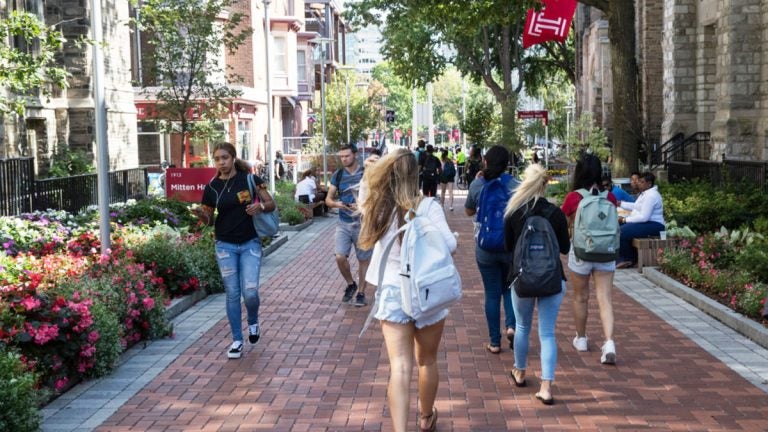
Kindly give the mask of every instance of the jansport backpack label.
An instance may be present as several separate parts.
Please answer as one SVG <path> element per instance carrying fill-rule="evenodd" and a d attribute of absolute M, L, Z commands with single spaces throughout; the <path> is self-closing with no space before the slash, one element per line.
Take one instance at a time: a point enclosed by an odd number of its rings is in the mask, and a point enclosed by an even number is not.
<path fill-rule="evenodd" d="M 578 192 L 582 197 L 576 212 L 573 234 L 573 247 L 575 256 L 581 260 L 593 262 L 608 262 L 616 260 L 619 251 L 620 231 L 616 206 L 607 199 L 608 191 L 599 192 L 593 188 L 591 192 L 586 189 L 579 189 Z"/>
<path fill-rule="evenodd" d="M 507 174 L 502 174 L 502 176 L 485 183 L 478 199 L 478 204 L 476 221 L 478 225 L 478 230 L 476 234 L 477 246 L 484 250 L 491 252 L 504 252 L 504 213 L 510 194 L 507 185 L 511 177 Z"/>
<path fill-rule="evenodd" d="M 562 265 L 559 252 L 559 243 L 548 218 L 554 210 L 554 206 L 550 206 L 545 212 L 544 216 L 532 214 L 525 219 L 524 226 L 516 243 L 513 262 L 514 267 L 514 278 L 512 285 L 518 296 L 523 298 L 534 297 L 544 297 L 560 293 L 562 289 Z"/>

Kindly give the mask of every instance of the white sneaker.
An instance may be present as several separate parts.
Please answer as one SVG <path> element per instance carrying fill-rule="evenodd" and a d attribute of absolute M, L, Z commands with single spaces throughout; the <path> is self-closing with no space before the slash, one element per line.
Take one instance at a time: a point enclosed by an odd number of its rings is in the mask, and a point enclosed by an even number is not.
<path fill-rule="evenodd" d="M 228 352 L 227 353 L 228 358 L 231 359 L 239 359 L 241 356 L 243 349 L 243 342 L 241 341 L 236 341 L 234 342 L 233 342 Z"/>
<path fill-rule="evenodd" d="M 612 340 L 607 340 L 602 347 L 601 364 L 608 364 L 612 365 L 616 363 L 616 358 L 615 345 Z"/>
<path fill-rule="evenodd" d="M 573 339 L 573 345 L 576 350 L 580 352 L 584 352 L 588 351 L 588 339 L 586 336 L 582 337 L 577 336 Z"/>

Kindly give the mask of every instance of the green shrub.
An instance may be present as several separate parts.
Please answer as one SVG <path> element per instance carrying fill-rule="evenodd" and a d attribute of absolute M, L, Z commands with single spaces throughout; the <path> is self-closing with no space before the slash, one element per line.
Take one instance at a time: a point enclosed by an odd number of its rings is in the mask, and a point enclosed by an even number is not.
<path fill-rule="evenodd" d="M 303 223 L 305 219 L 303 214 L 297 207 L 293 207 L 283 211 L 282 211 L 280 215 L 281 221 L 288 223 L 290 225 L 295 225 Z"/>
<path fill-rule="evenodd" d="M 764 283 L 757 283 L 755 284 L 747 284 L 741 294 L 736 298 L 736 302 L 738 309 L 747 316 L 757 319 L 761 317 L 763 308 L 768 297 L 768 286 Z"/>
<path fill-rule="evenodd" d="M 290 181 L 277 181 L 275 184 L 275 189 L 277 194 L 286 195 L 293 197 L 295 194 L 296 185 Z"/>
<path fill-rule="evenodd" d="M 764 241 L 756 241 L 744 247 L 735 257 L 735 266 L 754 275 L 757 280 L 768 284 L 768 254 L 765 249 L 768 248 L 768 242 Z"/>
<path fill-rule="evenodd" d="M 223 284 L 216 259 L 215 250 L 215 239 L 212 227 L 207 227 L 199 233 L 188 237 L 185 241 L 181 251 L 187 272 L 190 276 L 198 279 L 200 287 L 210 293 L 218 293 L 224 291 Z"/>
<path fill-rule="evenodd" d="M 41 401 L 36 385 L 37 377 L 27 370 L 27 366 L 22 362 L 17 354 L 5 351 L 0 345 L 0 430 L 7 431 L 24 432 L 28 431 L 32 432 L 38 430 L 40 422 L 38 407 Z"/>
<path fill-rule="evenodd" d="M 168 296 L 172 298 L 179 297 L 191 293 L 198 287 L 196 282 L 190 283 L 190 270 L 182 249 L 186 247 L 179 239 L 178 233 L 174 234 L 155 232 L 150 232 L 144 242 L 136 244 L 132 249 L 135 259 L 139 262 L 143 263 L 154 272 L 156 276 L 162 277 Z"/>
<path fill-rule="evenodd" d="M 696 232 L 713 232 L 719 230 L 723 226 L 729 229 L 734 229 L 744 226 L 751 226 L 759 216 L 768 213 L 768 196 L 759 189 L 747 184 L 729 185 L 721 187 L 714 187 L 707 182 L 697 181 L 670 184 L 664 183 L 659 185 L 664 202 L 664 214 L 666 220 L 676 220 L 681 227 L 687 225 Z"/>

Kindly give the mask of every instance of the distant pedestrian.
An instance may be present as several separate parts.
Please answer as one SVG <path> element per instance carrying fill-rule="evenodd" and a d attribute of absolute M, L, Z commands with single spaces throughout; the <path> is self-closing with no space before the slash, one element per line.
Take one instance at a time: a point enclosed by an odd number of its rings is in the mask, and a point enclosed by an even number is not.
<path fill-rule="evenodd" d="M 453 159 L 449 156 L 449 152 L 446 150 L 442 150 L 441 157 L 442 168 L 440 178 L 440 184 L 441 190 L 440 197 L 441 205 L 444 207 L 446 203 L 446 191 L 448 192 L 449 198 L 449 210 L 453 212 L 454 192 L 454 185 L 456 173 L 456 168 Z"/>
<path fill-rule="evenodd" d="M 614 314 L 612 306 L 612 292 L 616 261 L 596 262 L 579 259 L 571 247 L 568 258 L 568 266 L 571 272 L 571 285 L 574 289 L 573 304 L 573 310 L 576 329 L 576 334 L 572 342 L 575 349 L 580 352 L 588 352 L 588 339 L 586 333 L 586 324 L 588 315 L 589 281 L 591 276 L 594 282 L 603 331 L 604 341 L 601 350 L 601 364 L 614 364 L 616 360 L 616 350 L 613 338 L 614 326 Z M 579 205 L 583 197 L 579 190 L 590 191 L 598 189 L 598 180 L 602 171 L 600 160 L 596 156 L 589 154 L 584 154 L 577 163 L 574 172 L 573 183 L 573 190 L 567 194 L 561 208 L 568 219 L 569 226 L 573 226 Z M 608 192 L 607 199 L 617 206 L 617 200 L 612 192 Z"/>
<path fill-rule="evenodd" d="M 245 303 L 250 344 L 254 344 L 260 339 L 259 312 L 260 303 L 259 290 L 259 282 L 262 253 L 261 235 L 255 231 L 252 216 L 261 212 L 271 212 L 275 210 L 275 204 L 261 178 L 249 173 L 249 165 L 244 161 L 236 158 L 236 149 L 231 143 L 218 143 L 213 150 L 213 158 L 218 174 L 205 186 L 202 199 L 202 206 L 195 210 L 199 219 L 209 226 L 213 222 L 216 241 L 215 252 L 226 293 L 226 311 L 232 335 L 233 341 L 227 353 L 229 359 L 240 359 L 243 349 L 242 315 L 241 296 Z M 256 197 L 251 196 L 248 179 L 249 174 L 253 176 Z M 218 211 L 214 221 L 214 210 Z"/>
<path fill-rule="evenodd" d="M 358 307 L 366 306 L 365 290 L 366 286 L 365 277 L 372 251 L 368 249 L 361 248 L 359 244 L 360 224 L 360 216 L 357 210 L 356 196 L 364 171 L 358 162 L 356 145 L 346 145 L 339 150 L 338 155 L 343 166 L 333 173 L 325 203 L 328 207 L 339 209 L 339 219 L 335 234 L 336 243 L 335 254 L 335 259 L 340 272 L 347 284 L 342 300 L 343 303 L 350 303 Z M 359 286 L 353 279 L 349 262 L 349 258 L 353 245 L 358 262 L 358 276 Z"/>
<path fill-rule="evenodd" d="M 554 380 L 557 361 L 557 344 L 555 338 L 555 328 L 558 314 L 566 289 L 565 276 L 561 268 L 562 288 L 560 293 L 543 297 L 532 297 L 520 298 L 512 288 L 512 298 L 517 322 L 514 340 L 514 350 L 515 364 L 511 374 L 516 386 L 522 387 L 527 385 L 525 380 L 530 333 L 534 307 L 538 304 L 538 319 L 540 346 L 541 370 L 540 390 L 534 396 L 547 406 L 554 403 L 551 387 Z M 513 251 L 525 225 L 527 215 L 541 215 L 547 218 L 556 235 L 560 254 L 568 254 L 570 243 L 566 218 L 560 209 L 548 202 L 545 196 L 548 180 L 546 169 L 541 164 L 530 164 L 525 171 L 523 181 L 517 188 L 507 207 L 505 214 L 505 244 L 509 252 Z M 512 280 L 518 275 L 511 275 L 508 280 Z M 513 267 L 519 263 L 513 263 Z"/>
<path fill-rule="evenodd" d="M 387 391 L 389 407 L 395 431 L 408 431 L 410 404 L 409 388 L 411 383 L 414 355 L 418 366 L 419 431 L 436 431 L 437 413 L 434 404 L 437 393 L 439 381 L 437 354 L 448 310 L 443 309 L 426 318 L 414 320 L 403 312 L 400 288 L 400 243 L 396 240 L 388 257 L 382 285 L 377 292 L 377 306 L 374 317 L 380 321 L 390 364 L 390 375 Z M 398 149 L 382 158 L 366 170 L 365 177 L 369 192 L 362 204 L 363 219 L 360 246 L 374 249 L 374 260 L 366 276 L 370 283 L 378 283 L 379 263 L 384 246 L 396 235 L 398 228 L 405 224 L 405 215 L 413 209 L 417 209 L 421 201 L 418 188 L 418 167 L 415 156 L 406 149 Z M 444 213 L 439 206 L 428 206 L 428 216 L 445 239 L 450 250 L 455 251 L 457 242 L 445 219 Z"/>
<path fill-rule="evenodd" d="M 483 167 L 483 160 L 481 151 L 478 146 L 471 147 L 469 157 L 466 162 L 466 180 L 467 184 L 471 184 Z"/>
<path fill-rule="evenodd" d="M 423 163 L 421 166 L 422 190 L 424 196 L 431 197 L 437 197 L 437 187 L 442 170 L 440 161 L 434 154 L 435 150 L 432 145 L 427 145 L 425 155 L 423 155 Z"/>

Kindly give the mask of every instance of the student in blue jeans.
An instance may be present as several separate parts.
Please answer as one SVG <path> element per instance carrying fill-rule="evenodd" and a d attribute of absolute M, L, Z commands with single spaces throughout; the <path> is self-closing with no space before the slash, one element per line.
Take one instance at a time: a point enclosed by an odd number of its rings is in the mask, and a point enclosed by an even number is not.
<path fill-rule="evenodd" d="M 506 279 L 509 272 L 509 263 L 511 259 L 511 253 L 487 251 L 476 245 L 476 260 L 483 282 L 485 297 L 485 313 L 489 334 L 489 342 L 485 347 L 491 354 L 497 354 L 501 352 L 501 334 L 500 329 L 501 305 L 503 301 L 505 313 L 505 335 L 512 349 L 516 323 L 515 314 L 513 310 L 511 293 L 506 284 Z M 485 167 L 482 171 L 482 178 L 475 179 L 470 185 L 468 196 L 465 205 L 465 213 L 469 216 L 474 216 L 480 204 L 479 200 L 483 187 L 488 181 L 501 177 L 511 197 L 519 183 L 518 179 L 505 174 L 509 160 L 509 153 L 507 149 L 501 146 L 494 146 L 485 154 L 483 161 Z"/>
<path fill-rule="evenodd" d="M 527 386 L 526 375 L 530 333 L 534 308 L 538 304 L 539 335 L 541 350 L 541 379 L 540 388 L 535 397 L 547 406 L 554 403 L 551 386 L 554 380 L 557 361 L 557 344 L 555 338 L 555 326 L 562 301 L 566 291 L 565 276 L 561 267 L 562 289 L 560 293 L 545 297 L 519 298 L 513 289 L 511 293 L 517 322 L 514 344 L 515 363 L 511 374 L 516 386 L 521 387 Z M 525 171 L 523 181 L 516 190 L 505 211 L 504 227 L 505 245 L 508 251 L 513 251 L 525 225 L 525 219 L 528 214 L 545 215 L 554 206 L 548 219 L 557 238 L 560 254 L 569 254 L 570 242 L 566 217 L 560 209 L 547 201 L 545 197 L 548 179 L 546 169 L 539 164 L 531 164 Z"/>
<path fill-rule="evenodd" d="M 274 211 L 275 203 L 266 188 L 262 179 L 254 175 L 254 193 L 258 197 L 252 197 L 248 183 L 249 167 L 246 162 L 236 158 L 236 151 L 234 145 L 227 143 L 219 143 L 213 149 L 213 159 L 218 173 L 205 187 L 202 199 L 202 206 L 194 210 L 199 219 L 207 225 L 213 223 L 215 231 L 215 251 L 226 294 L 226 311 L 232 333 L 233 341 L 227 353 L 229 359 L 241 358 L 243 347 L 241 296 L 245 302 L 250 343 L 254 344 L 260 339 L 260 331 L 258 315 L 260 306 L 259 289 L 260 266 L 262 255 L 261 239 L 254 227 L 252 217 L 257 213 Z M 214 210 L 219 211 L 214 221 Z"/>

